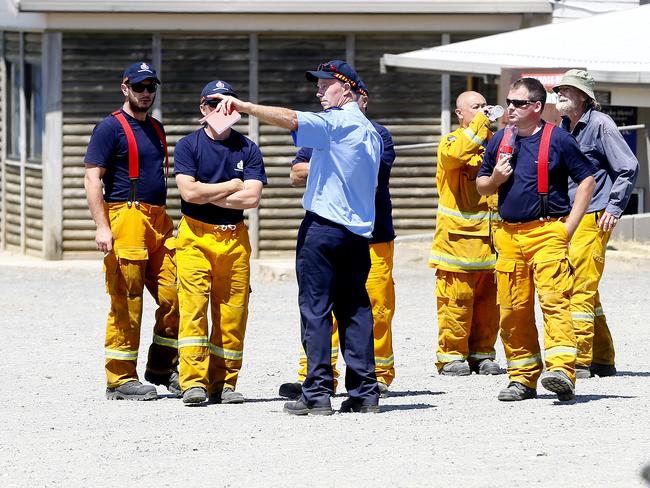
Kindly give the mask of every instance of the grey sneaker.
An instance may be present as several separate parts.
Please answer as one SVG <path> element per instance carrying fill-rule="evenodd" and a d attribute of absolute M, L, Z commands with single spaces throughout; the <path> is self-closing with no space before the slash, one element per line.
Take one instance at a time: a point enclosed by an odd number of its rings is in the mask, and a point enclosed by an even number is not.
<path fill-rule="evenodd" d="M 609 365 L 596 363 L 592 363 L 590 367 L 590 371 L 593 376 L 604 377 L 615 376 L 617 372 L 615 365 Z"/>
<path fill-rule="evenodd" d="M 564 371 L 560 370 L 552 370 L 542 374 L 541 383 L 544 388 L 552 392 L 556 393 L 559 401 L 570 401 L 575 400 L 574 385 Z"/>
<path fill-rule="evenodd" d="M 467 362 L 463 360 L 457 360 L 446 363 L 440 368 L 439 373 L 440 375 L 459 376 L 466 376 L 471 374 L 470 368 Z"/>
<path fill-rule="evenodd" d="M 191 387 L 183 392 L 182 399 L 183 403 L 189 406 L 194 406 L 203 403 L 207 400 L 207 394 L 205 389 L 201 387 Z"/>
<path fill-rule="evenodd" d="M 109 400 L 129 400 L 142 401 L 157 400 L 157 395 L 156 388 L 151 385 L 143 385 L 139 380 L 132 380 L 115 388 L 106 388 L 106 398 Z"/>
<path fill-rule="evenodd" d="M 585 366 L 580 366 L 576 365 L 575 370 L 576 375 L 576 379 L 587 379 L 592 377 L 592 374 L 589 367 Z"/>
<path fill-rule="evenodd" d="M 536 389 L 528 387 L 521 383 L 515 381 L 511 381 L 506 388 L 500 391 L 498 395 L 498 400 L 503 401 L 520 401 L 534 398 L 538 395 Z"/>
<path fill-rule="evenodd" d="M 325 416 L 332 415 L 333 411 L 330 405 L 314 406 L 310 406 L 304 403 L 302 399 L 298 399 L 300 400 L 285 403 L 283 410 L 286 414 L 302 416 L 305 415 L 321 415 Z"/>
<path fill-rule="evenodd" d="M 487 358 L 479 361 L 470 367 L 476 374 L 483 375 L 498 375 L 502 373 L 499 364 L 491 359 Z"/>
<path fill-rule="evenodd" d="M 280 386 L 279 391 L 279 396 L 290 399 L 296 400 L 300 398 L 302 394 L 302 383 L 298 382 L 293 383 L 285 383 Z"/>
<path fill-rule="evenodd" d="M 225 387 L 223 390 L 219 390 L 214 393 L 210 395 L 210 402 L 220 404 L 242 404 L 245 400 L 243 395 L 230 387 Z"/>
<path fill-rule="evenodd" d="M 382 382 L 383 381 L 377 381 L 378 385 L 379 393 L 380 398 L 385 398 L 390 395 L 389 394 L 389 388 L 387 384 Z"/>
<path fill-rule="evenodd" d="M 363 404 L 363 401 L 357 398 L 348 398 L 342 402 L 340 410 L 341 413 L 349 413 L 353 412 L 358 413 L 379 413 L 380 411 L 379 405 L 369 405 Z"/>
<path fill-rule="evenodd" d="M 165 386 L 170 393 L 177 397 L 182 397 L 182 391 L 180 387 L 179 379 L 179 375 L 177 371 L 172 371 L 171 373 L 163 374 L 154 373 L 147 370 L 144 376 L 146 381 L 155 385 Z"/>

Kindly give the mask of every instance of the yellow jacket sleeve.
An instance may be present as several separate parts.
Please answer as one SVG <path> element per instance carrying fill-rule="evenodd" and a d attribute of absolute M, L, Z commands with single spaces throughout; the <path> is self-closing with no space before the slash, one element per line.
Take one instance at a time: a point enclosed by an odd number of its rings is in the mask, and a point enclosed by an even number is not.
<path fill-rule="evenodd" d="M 447 135 L 441 140 L 438 155 L 438 165 L 448 170 L 459 168 L 466 165 L 479 165 L 482 163 L 475 156 L 481 146 L 485 145 L 491 136 L 491 132 L 489 127 L 490 121 L 483 112 L 477 112 L 467 128 L 463 129 L 459 129 Z"/>

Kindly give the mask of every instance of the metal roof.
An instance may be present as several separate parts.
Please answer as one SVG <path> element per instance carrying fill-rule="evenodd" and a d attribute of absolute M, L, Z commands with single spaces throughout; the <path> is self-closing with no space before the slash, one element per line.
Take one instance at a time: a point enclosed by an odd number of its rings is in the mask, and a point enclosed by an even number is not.
<path fill-rule="evenodd" d="M 394 68 L 449 73 L 478 74 L 500 74 L 502 67 L 560 68 L 581 67 L 588 69 L 600 82 L 640 84 L 650 82 L 650 51 L 646 42 L 642 41 L 647 35 L 650 18 L 650 4 L 640 7 L 584 18 L 579 20 L 524 29 L 431 48 L 394 55 L 385 54 L 382 59 L 383 65 Z"/>
<path fill-rule="evenodd" d="M 231 0 L 227 1 L 211 0 L 126 0 L 115 1 L 94 0 L 12 0 L 21 12 L 102 12 L 198 13 L 361 13 L 376 14 L 380 13 L 405 14 L 423 13 L 430 14 L 476 13 L 491 14 L 517 13 L 548 14 L 552 12 L 551 2 L 547 0 L 497 0 L 493 1 L 479 0 L 358 0 L 354 1 L 330 0 L 326 3 L 312 0 Z"/>

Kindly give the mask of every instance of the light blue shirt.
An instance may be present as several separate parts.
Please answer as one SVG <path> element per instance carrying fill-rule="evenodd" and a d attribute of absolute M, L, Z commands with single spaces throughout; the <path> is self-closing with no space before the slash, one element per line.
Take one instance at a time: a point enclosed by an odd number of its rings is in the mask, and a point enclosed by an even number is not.
<path fill-rule="evenodd" d="M 303 208 L 331 221 L 342 225 L 353 233 L 366 237 L 371 237 L 375 219 L 375 198 L 381 154 L 383 149 L 382 139 L 355 102 L 350 102 L 339 108 L 329 109 L 319 113 L 297 112 L 298 128 L 292 135 L 296 146 L 313 148 L 306 188 L 303 198 Z"/>

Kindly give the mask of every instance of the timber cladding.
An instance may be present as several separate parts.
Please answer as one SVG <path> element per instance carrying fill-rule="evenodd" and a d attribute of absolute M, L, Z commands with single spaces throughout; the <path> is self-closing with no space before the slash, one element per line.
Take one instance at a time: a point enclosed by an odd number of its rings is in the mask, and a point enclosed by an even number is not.
<path fill-rule="evenodd" d="M 263 34 L 253 37 L 246 34 L 159 34 L 161 66 L 157 66 L 163 85 L 159 93 L 161 116 L 166 128 L 171 156 L 177 140 L 198 127 L 198 96 L 203 85 L 212 79 L 223 79 L 231 83 L 244 100 L 255 94 L 260 103 L 313 111 L 320 109 L 313 85 L 305 80 L 303 72 L 328 59 L 345 58 L 350 49 L 350 36 L 314 33 L 307 35 Z M 148 34 L 101 34 L 63 33 L 62 60 L 63 152 L 63 257 L 79 257 L 95 252 L 94 226 L 87 207 L 83 185 L 83 157 L 94 125 L 122 104 L 122 96 L 119 87 L 123 68 L 132 61 L 154 58 L 152 36 Z M 369 116 L 386 126 L 393 135 L 396 145 L 438 141 L 440 134 L 440 77 L 423 74 L 403 73 L 379 74 L 379 59 L 382 54 L 403 52 L 439 44 L 439 34 L 360 34 L 353 36 L 354 64 L 370 88 Z M 289 186 L 290 163 L 296 150 L 287 131 L 263 124 L 259 128 L 243 117 L 236 129 L 258 141 L 264 156 L 269 182 L 263 192 L 257 223 L 260 255 L 293 250 L 299 223 L 304 213 L 300 203 L 302 191 Z M 435 185 L 435 148 L 398 151 L 391 182 L 396 233 L 432 232 L 435 225 L 436 190 Z M 179 196 L 172 176 L 169 180 L 168 206 L 173 219 L 179 220 Z"/>

